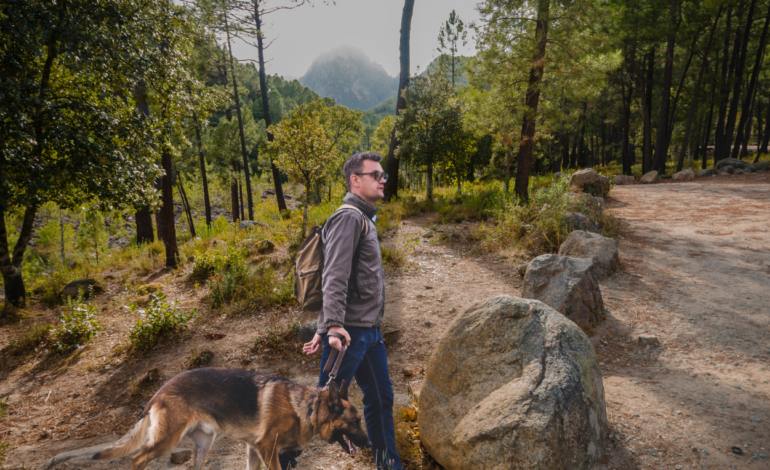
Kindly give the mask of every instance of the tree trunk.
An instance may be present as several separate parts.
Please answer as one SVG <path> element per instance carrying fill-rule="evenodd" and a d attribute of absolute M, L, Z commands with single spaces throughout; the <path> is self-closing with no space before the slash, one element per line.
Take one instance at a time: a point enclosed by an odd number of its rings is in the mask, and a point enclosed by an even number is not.
<path fill-rule="evenodd" d="M 534 143 L 541 82 L 543 77 L 543 69 L 548 33 L 550 6 L 550 0 L 538 0 L 538 14 L 535 35 L 536 46 L 532 61 L 526 98 L 526 105 L 528 109 L 524 113 L 522 138 L 520 143 L 515 186 L 514 191 L 523 202 L 528 203 L 528 188 L 530 168 Z"/>
<path fill-rule="evenodd" d="M 208 186 L 206 168 L 206 162 L 202 148 L 202 143 L 200 127 L 200 123 L 194 110 L 192 113 L 196 135 L 196 142 L 198 150 L 203 189 L 205 211 L 206 223 L 207 227 L 211 227 L 211 209 Z"/>
<path fill-rule="evenodd" d="M 757 149 L 756 153 L 755 162 L 757 161 L 760 154 L 760 149 L 763 133 L 762 107 L 762 102 L 759 96 L 756 100 L 757 113 L 756 114 L 757 127 L 756 134 Z"/>
<path fill-rule="evenodd" d="M 273 142 L 273 135 L 269 128 L 272 124 L 272 120 L 269 107 L 267 82 L 265 68 L 263 39 L 263 35 L 261 30 L 262 20 L 259 10 L 259 6 L 262 0 L 256 0 L 254 3 L 254 17 L 257 31 L 258 31 L 257 37 L 258 53 L 260 87 L 265 124 L 267 129 L 267 137 L 269 142 Z M 286 205 L 281 184 L 280 173 L 271 157 L 270 156 L 271 167 L 277 204 L 280 212 L 286 211 Z"/>
<path fill-rule="evenodd" d="M 239 128 L 239 134 L 247 191 L 248 210 L 249 220 L 253 220 L 253 201 L 251 191 L 248 156 L 245 140 L 242 115 L 235 71 L 234 68 L 234 63 L 227 16 L 227 11 L 225 8 L 224 13 L 225 27 L 230 63 L 233 86 L 233 94 L 236 106 Z"/>
<path fill-rule="evenodd" d="M 176 268 L 179 255 L 178 251 L 175 228 L 173 197 L 173 183 L 172 156 L 168 151 L 162 151 L 162 166 L 165 173 L 162 178 L 163 188 L 162 192 L 163 200 L 163 205 L 162 209 L 164 225 L 164 241 L 166 256 L 166 266 L 172 269 Z"/>
<path fill-rule="evenodd" d="M 567 131 L 563 129 L 559 134 L 559 139 L 561 150 L 561 165 L 560 170 L 562 171 L 566 170 L 569 166 L 569 136 Z"/>
<path fill-rule="evenodd" d="M 750 115 L 748 120 L 745 126 L 745 135 L 743 136 L 741 148 L 740 153 L 740 158 L 743 159 L 748 156 L 748 145 L 751 135 L 752 126 L 753 118 L 753 113 L 754 101 L 752 98 L 752 102 L 749 111 Z"/>
<path fill-rule="evenodd" d="M 183 206 L 191 235 L 194 239 L 197 236 L 195 231 L 194 222 L 191 211 L 190 205 L 184 189 L 183 182 L 181 177 L 181 173 L 177 171 L 176 174 L 177 186 Z"/>
<path fill-rule="evenodd" d="M 739 37 L 741 38 L 734 44 L 739 51 L 735 72 L 733 79 L 733 90 L 730 102 L 730 107 L 725 128 L 725 137 L 722 144 L 720 155 L 720 159 L 726 158 L 730 155 L 731 147 L 733 143 L 738 108 L 740 104 L 741 90 L 743 86 L 743 75 L 745 68 L 746 57 L 748 44 L 750 37 L 750 30 L 754 20 L 753 16 L 756 3 L 757 0 L 751 0 L 747 17 L 746 24 Z"/>
<path fill-rule="evenodd" d="M 245 220 L 244 207 L 243 190 L 242 185 L 240 179 L 240 171 L 239 169 L 238 176 L 238 188 L 239 198 L 240 218 L 241 220 Z"/>
<path fill-rule="evenodd" d="M 722 7 L 720 7 L 711 29 L 710 35 L 704 52 L 703 59 L 694 91 L 692 102 L 690 107 L 683 141 L 680 150 L 676 172 L 682 171 L 685 155 L 689 142 L 690 134 L 696 110 L 699 106 L 699 98 L 702 85 L 708 65 L 708 57 L 718 22 L 721 15 Z"/>
<path fill-rule="evenodd" d="M 584 102 L 582 111 L 579 120 L 580 124 L 580 131 L 578 139 L 577 155 L 576 164 L 576 168 L 582 168 L 585 164 L 585 127 L 586 115 L 587 103 Z"/>
<path fill-rule="evenodd" d="M 644 93 L 643 102 L 643 115 L 644 119 L 643 140 L 643 173 L 647 173 L 651 170 L 652 156 L 652 125 L 651 121 L 652 105 L 652 96 L 654 76 L 654 71 L 655 45 L 649 53 L 646 81 L 644 81 L 642 91 Z"/>
<path fill-rule="evenodd" d="M 629 146 L 630 136 L 630 111 L 633 93 L 630 88 L 626 94 L 625 80 L 621 79 L 621 87 L 623 103 L 622 145 L 621 156 L 624 175 L 632 175 L 632 167 L 635 162 L 635 156 L 631 154 Z M 632 62 L 636 59 L 632 54 L 631 61 Z"/>
<path fill-rule="evenodd" d="M 157 237 L 158 241 L 165 241 L 165 225 L 162 206 L 159 211 L 155 213 L 155 223 L 157 230 Z M 157 190 L 161 192 L 161 200 L 162 202 L 163 182 L 162 177 L 158 177 L 155 182 Z M 162 161 L 157 161 L 157 164 L 162 167 Z"/>
<path fill-rule="evenodd" d="M 735 143 L 732 153 L 732 158 L 736 158 L 740 150 L 741 142 L 744 136 L 744 128 L 746 127 L 747 121 L 752 114 L 751 109 L 753 105 L 757 83 L 768 35 L 768 27 L 770 24 L 770 8 L 766 15 L 764 24 L 756 54 L 754 66 L 746 93 L 736 136 Z M 747 24 L 747 29 L 744 41 L 744 48 L 748 46 L 749 30 L 753 17 Z M 750 132 L 745 132 L 745 139 L 743 143 L 744 149 L 748 143 Z M 742 51 L 742 55 L 747 54 L 745 49 Z M 753 13 L 750 7 L 750 15 Z"/>
<path fill-rule="evenodd" d="M 240 219 L 240 212 L 239 207 L 237 183 L 236 183 L 235 179 L 231 179 L 231 201 L 232 219 L 233 223 L 237 223 Z"/>
<path fill-rule="evenodd" d="M 738 56 L 734 53 L 730 55 L 730 36 L 732 12 L 732 6 L 729 6 L 728 12 L 723 50 L 721 78 L 719 96 L 719 107 L 715 134 L 714 151 L 714 164 L 719 160 L 719 151 L 725 136 L 725 119 L 727 110 L 729 95 L 729 85 L 734 67 Z M 737 32 L 734 40 L 738 40 Z M 730 61 L 728 66 L 728 60 Z"/>
<path fill-rule="evenodd" d="M 426 171 L 427 175 L 427 183 L 426 190 L 427 200 L 433 201 L 433 166 L 432 155 L 429 155 L 427 159 Z"/>
<path fill-rule="evenodd" d="M 762 142 L 760 147 L 758 151 L 758 155 L 768 153 L 768 146 L 770 143 L 770 103 L 768 106 L 768 112 L 767 116 L 765 120 L 764 130 L 764 134 L 762 137 Z"/>
<path fill-rule="evenodd" d="M 22 266 L 24 254 L 31 238 L 37 206 L 33 204 L 25 209 L 20 233 L 16 244 L 11 253 L 8 244 L 8 235 L 5 223 L 5 212 L 0 204 L 0 269 L 4 282 L 6 309 L 9 304 L 22 309 L 26 306 L 26 291 L 22 274 Z"/>
<path fill-rule="evenodd" d="M 411 23 L 414 6 L 414 0 L 405 0 L 402 15 L 400 34 L 400 74 L 396 112 L 396 116 L 400 115 L 401 111 L 406 108 L 406 102 L 403 96 L 403 92 L 409 81 L 410 57 L 410 37 Z M 395 154 L 395 150 L 399 143 L 395 133 L 395 126 L 391 133 L 391 139 L 388 152 L 386 166 L 386 170 L 389 175 L 389 180 L 385 183 L 384 200 L 389 201 L 395 196 L 397 196 L 399 173 L 399 161 Z"/>
<path fill-rule="evenodd" d="M 713 114 L 715 105 L 716 97 L 716 85 L 712 85 L 711 102 L 708 116 L 704 133 L 705 137 L 703 140 L 702 151 L 702 164 L 701 169 L 707 169 L 707 156 L 708 146 L 710 139 L 710 133 L 712 128 L 713 120 Z M 717 63 L 718 61 L 718 54 L 717 56 Z"/>
<path fill-rule="evenodd" d="M 658 125 L 657 140 L 655 150 L 655 161 L 652 169 L 657 170 L 661 173 L 665 173 L 666 158 L 668 151 L 668 122 L 671 96 L 670 98 L 673 69 L 675 42 L 678 28 L 677 23 L 677 8 L 678 4 L 676 0 L 671 0 L 670 5 L 669 30 L 665 58 L 664 75 L 660 90 L 661 94 L 661 104 Z"/>
<path fill-rule="evenodd" d="M 136 234 L 136 240 L 138 244 L 152 243 L 154 240 L 154 236 L 152 220 L 152 215 L 149 209 L 149 206 L 145 205 L 136 210 L 135 214 Z M 143 80 L 139 80 L 135 87 L 135 94 L 137 102 L 137 109 L 147 118 L 150 114 L 149 104 L 148 104 L 145 84 Z"/>

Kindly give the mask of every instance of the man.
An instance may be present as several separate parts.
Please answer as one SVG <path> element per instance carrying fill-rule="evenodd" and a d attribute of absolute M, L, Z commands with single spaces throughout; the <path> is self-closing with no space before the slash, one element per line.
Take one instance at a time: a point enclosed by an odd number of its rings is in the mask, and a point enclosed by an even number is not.
<path fill-rule="evenodd" d="M 325 365 L 332 348 L 340 350 L 342 346 L 340 338 L 326 334 L 333 330 L 346 338 L 347 349 L 336 379 L 339 385 L 344 380 L 349 385 L 354 377 L 363 392 L 364 414 L 367 432 L 372 443 L 372 452 L 378 468 L 400 470 L 404 468 L 396 449 L 394 424 L 392 411 L 394 395 L 389 375 L 384 340 L 379 328 L 384 312 L 384 274 L 375 223 L 377 210 L 376 201 L 384 197 L 384 185 L 388 178 L 380 164 L 382 156 L 372 153 L 359 153 L 350 157 L 342 168 L 348 190 L 343 203 L 357 207 L 365 217 L 351 209 L 337 211 L 326 223 L 322 232 L 324 247 L 324 268 L 322 281 L 323 307 L 319 315 L 316 333 L 312 341 L 304 345 L 304 352 L 311 355 L 322 350 L 321 368 Z M 319 387 L 325 386 L 329 376 L 321 371 L 319 378 Z M 282 468 L 287 468 L 292 456 L 281 454 Z M 356 270 L 353 266 L 356 249 L 360 250 Z M 369 224 L 368 230 L 363 230 L 363 223 Z"/>

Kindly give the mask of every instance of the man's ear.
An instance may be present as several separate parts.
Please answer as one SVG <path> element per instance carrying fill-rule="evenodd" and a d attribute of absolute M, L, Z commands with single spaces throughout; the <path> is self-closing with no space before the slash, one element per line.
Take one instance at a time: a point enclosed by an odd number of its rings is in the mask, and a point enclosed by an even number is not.
<path fill-rule="evenodd" d="M 340 394 L 339 389 L 336 383 L 332 381 L 329 385 L 329 392 L 327 400 L 328 405 L 330 409 L 335 410 L 339 409 L 342 405 L 340 398 Z"/>
<path fill-rule="evenodd" d="M 348 387 L 345 381 L 343 379 L 341 386 L 339 390 L 339 395 L 342 400 L 348 400 Z"/>

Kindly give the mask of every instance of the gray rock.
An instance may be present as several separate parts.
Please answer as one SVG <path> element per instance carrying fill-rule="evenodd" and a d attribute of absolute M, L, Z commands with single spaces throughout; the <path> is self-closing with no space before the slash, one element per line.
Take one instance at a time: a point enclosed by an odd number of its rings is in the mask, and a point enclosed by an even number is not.
<path fill-rule="evenodd" d="M 724 165 L 726 166 L 723 166 L 717 170 L 717 174 L 721 175 L 730 174 L 734 174 L 736 170 L 733 166 L 728 165 Z"/>
<path fill-rule="evenodd" d="M 687 169 L 676 173 L 672 176 L 672 180 L 675 181 L 686 181 L 693 180 L 695 176 L 695 174 L 692 169 Z"/>
<path fill-rule="evenodd" d="M 647 173 L 641 177 L 639 182 L 642 184 L 651 184 L 660 183 L 661 179 L 658 173 L 658 172 L 653 170 Z"/>
<path fill-rule="evenodd" d="M 730 158 L 726 158 L 718 161 L 715 166 L 717 170 L 721 169 L 726 166 L 731 166 L 737 169 L 749 169 L 756 172 L 757 168 L 755 166 L 749 163 L 742 160 Z"/>
<path fill-rule="evenodd" d="M 559 178 L 565 175 L 563 174 L 565 173 L 560 172 L 556 172 L 555 174 L 554 172 L 554 178 Z"/>
<path fill-rule="evenodd" d="M 717 171 L 713 169 L 709 168 L 705 169 L 703 169 L 698 171 L 695 173 L 695 177 L 703 177 L 712 176 L 717 174 Z"/>
<path fill-rule="evenodd" d="M 598 224 L 579 212 L 565 212 L 562 217 L 562 221 L 567 225 L 570 231 L 579 230 L 583 230 L 598 233 L 600 232 L 600 228 Z"/>
<path fill-rule="evenodd" d="M 100 283 L 94 279 L 89 278 L 87 279 L 82 279 L 71 282 L 65 285 L 60 294 L 62 296 L 75 298 L 79 295 L 79 290 L 83 290 L 84 294 L 84 298 L 89 298 L 93 295 L 97 295 L 104 292 L 104 289 Z"/>
<path fill-rule="evenodd" d="M 656 336 L 652 335 L 640 335 L 637 341 L 639 346 L 643 346 L 660 347 L 661 345 L 659 340 Z"/>
<path fill-rule="evenodd" d="M 766 171 L 769 169 L 770 165 L 770 161 L 761 161 L 763 162 L 758 162 L 753 164 L 757 171 Z"/>
<path fill-rule="evenodd" d="M 188 449 L 177 449 L 179 450 L 172 451 L 170 455 L 170 462 L 176 464 L 182 464 L 186 462 L 191 459 L 192 455 L 192 451 Z"/>
<path fill-rule="evenodd" d="M 598 174 L 594 169 L 589 168 L 573 173 L 569 181 L 569 185 L 573 192 L 581 192 L 590 194 L 594 196 L 602 197 L 606 197 L 610 189 L 610 183 L 609 178 Z"/>
<path fill-rule="evenodd" d="M 303 343 L 310 342 L 313 338 L 317 330 L 317 321 L 313 321 L 302 324 L 298 330 L 300 331 L 294 336 Z"/>
<path fill-rule="evenodd" d="M 268 225 L 265 223 L 255 221 L 247 220 L 243 220 L 239 222 L 239 230 L 243 230 L 250 229 L 258 227 L 264 228 L 268 228 Z"/>
<path fill-rule="evenodd" d="M 733 174 L 735 175 L 738 175 L 746 173 L 743 169 L 739 168 L 738 168 L 736 169 L 735 170 Z"/>
<path fill-rule="evenodd" d="M 528 263 L 524 263 L 520 265 L 519 265 L 517 269 L 518 273 L 521 277 L 524 277 L 526 273 L 528 265 Z"/>
<path fill-rule="evenodd" d="M 530 262 L 523 282 L 522 297 L 529 299 L 540 300 L 568 318 L 582 328 L 597 326 L 605 317 L 603 301 L 597 278 L 593 261 L 588 259 L 549 254 L 539 256 Z"/>
<path fill-rule="evenodd" d="M 402 336 L 401 330 L 395 329 L 383 329 L 382 332 L 384 341 L 387 346 L 392 346 L 398 343 Z"/>
<path fill-rule="evenodd" d="M 427 239 L 431 238 L 435 236 L 434 232 L 429 230 L 423 234 L 423 238 L 427 238 Z"/>
<path fill-rule="evenodd" d="M 613 184 L 616 185 L 630 185 L 637 184 L 636 180 L 633 176 L 629 175 L 618 175 L 620 176 L 616 176 L 613 180 Z"/>
<path fill-rule="evenodd" d="M 578 258 L 584 258 L 591 259 L 594 264 L 594 273 L 600 279 L 605 278 L 616 272 L 620 269 L 620 262 L 617 244 L 613 239 L 602 236 L 602 235 L 581 230 L 577 230 L 570 233 L 566 240 L 560 246 L 558 254 Z"/>
<path fill-rule="evenodd" d="M 587 337 L 576 325 L 541 302 L 505 296 L 498 296 L 474 304 L 453 320 L 427 364 L 425 381 L 420 394 L 419 426 L 422 443 L 436 461 L 448 470 L 471 469 L 590 469 L 602 457 L 608 425 L 602 380 L 595 351 Z"/>

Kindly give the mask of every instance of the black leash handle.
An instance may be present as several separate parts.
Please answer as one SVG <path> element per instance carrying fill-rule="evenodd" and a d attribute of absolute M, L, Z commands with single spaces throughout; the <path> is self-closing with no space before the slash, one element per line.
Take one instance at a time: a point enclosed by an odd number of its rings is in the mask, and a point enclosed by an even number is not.
<path fill-rule="evenodd" d="M 345 336 L 340 333 L 333 331 L 328 331 L 327 335 L 339 338 L 341 342 L 341 349 L 339 352 L 333 347 L 322 372 L 329 374 L 329 379 L 327 382 L 326 387 L 328 388 L 329 384 L 335 379 L 342 362 L 345 352 L 347 348 Z M 336 356 L 336 362 L 335 363 L 335 355 Z"/>

